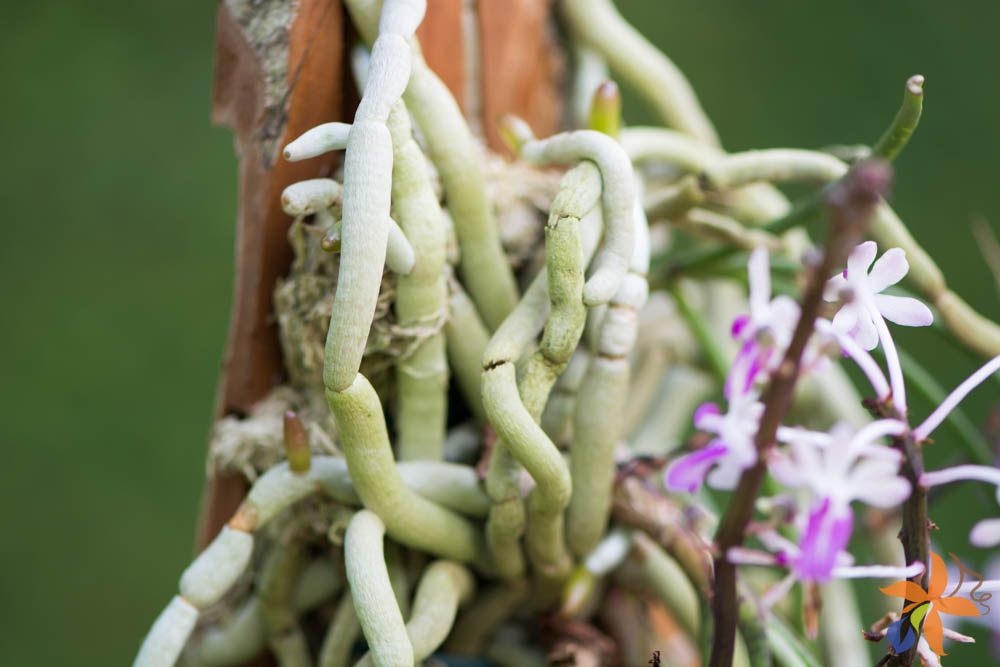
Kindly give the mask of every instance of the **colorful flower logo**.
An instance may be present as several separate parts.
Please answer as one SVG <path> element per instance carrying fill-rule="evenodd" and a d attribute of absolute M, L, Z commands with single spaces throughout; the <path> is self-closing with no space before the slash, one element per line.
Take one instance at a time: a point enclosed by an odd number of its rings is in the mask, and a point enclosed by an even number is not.
<path fill-rule="evenodd" d="M 903 598 L 911 603 L 903 608 L 902 616 L 888 628 L 886 637 L 892 648 L 897 654 L 905 652 L 914 646 L 919 637 L 922 624 L 924 635 L 929 646 L 939 657 L 945 655 L 942 644 L 943 628 L 940 614 L 959 616 L 981 616 L 979 609 L 970 599 L 953 595 L 962 584 L 957 585 L 950 596 L 942 597 L 947 584 L 948 576 L 944 560 L 935 553 L 931 553 L 931 566 L 929 586 L 926 591 L 916 583 L 909 581 L 900 581 L 879 590 L 887 595 Z M 959 565 L 964 580 L 965 569 L 954 555 L 950 554 Z"/>

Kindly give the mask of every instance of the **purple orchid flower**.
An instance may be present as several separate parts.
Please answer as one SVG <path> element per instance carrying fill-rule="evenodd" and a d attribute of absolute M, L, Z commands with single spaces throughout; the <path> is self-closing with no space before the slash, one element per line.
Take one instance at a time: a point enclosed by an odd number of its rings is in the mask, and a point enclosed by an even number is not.
<path fill-rule="evenodd" d="M 666 489 L 676 492 L 696 493 L 705 479 L 711 487 L 721 489 L 730 489 L 734 487 L 743 471 L 757 463 L 757 452 L 754 440 L 763 411 L 757 392 L 747 390 L 730 393 L 728 412 L 722 413 L 719 407 L 712 403 L 705 403 L 695 411 L 694 423 L 697 428 L 716 434 L 707 446 L 679 458 L 670 465 L 665 474 Z"/>
<path fill-rule="evenodd" d="M 784 351 L 790 343 L 800 312 L 798 304 L 792 298 L 782 295 L 771 299 L 771 286 L 769 256 L 766 248 L 758 247 L 751 254 L 748 262 L 749 306 L 750 312 L 737 318 L 732 324 L 731 334 L 742 345 L 733 366 L 746 366 L 746 373 L 740 378 L 751 385 L 760 371 L 771 371 L 779 363 Z M 731 380 L 727 380 L 727 394 L 732 391 Z"/>
<path fill-rule="evenodd" d="M 845 424 L 836 424 L 829 434 L 788 427 L 779 429 L 778 438 L 788 443 L 787 451 L 773 451 L 769 461 L 769 469 L 777 480 L 792 489 L 802 489 L 811 499 L 808 511 L 800 528 L 801 537 L 796 556 L 785 563 L 803 580 L 826 581 L 832 576 L 841 554 L 845 554 L 853 526 L 852 501 L 859 500 L 876 507 L 894 507 L 910 496 L 911 487 L 907 480 L 899 476 L 900 452 L 876 443 L 878 439 L 888 435 L 899 435 L 906 431 L 908 425 L 898 420 L 885 419 L 872 422 L 857 431 Z"/>

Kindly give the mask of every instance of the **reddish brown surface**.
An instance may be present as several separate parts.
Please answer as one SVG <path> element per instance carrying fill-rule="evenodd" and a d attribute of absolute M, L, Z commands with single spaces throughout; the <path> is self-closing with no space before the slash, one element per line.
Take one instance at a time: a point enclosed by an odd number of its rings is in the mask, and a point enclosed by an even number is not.
<path fill-rule="evenodd" d="M 342 67 L 342 12 L 339 0 L 301 0 L 289 35 L 286 113 L 265 108 L 260 60 L 233 16 L 220 1 L 218 10 L 213 121 L 232 128 L 240 161 L 236 264 L 231 322 L 217 398 L 217 415 L 244 414 L 283 377 L 283 366 L 272 313 L 272 295 L 276 279 L 286 271 L 292 255 L 285 236 L 291 219 L 281 210 L 279 198 L 282 189 L 291 183 L 328 172 L 336 156 L 326 156 L 293 164 L 278 157 L 271 164 L 260 137 L 279 137 L 279 147 L 315 124 L 338 119 L 341 95 L 336 79 Z M 239 475 L 217 475 L 207 482 L 197 546 L 203 547 L 232 514 L 247 488 Z"/>
<path fill-rule="evenodd" d="M 479 0 L 483 93 L 483 124 L 490 147 L 509 154 L 499 135 L 496 118 L 509 113 L 518 115 L 529 123 L 537 136 L 545 136 L 557 132 L 562 127 L 562 84 L 564 60 L 558 44 L 551 14 L 553 4 L 545 0 Z"/>
<path fill-rule="evenodd" d="M 218 11 L 213 120 L 233 129 L 240 166 L 236 270 L 230 330 L 220 379 L 216 415 L 244 414 L 285 376 L 272 311 L 272 294 L 276 279 L 286 272 L 292 256 L 285 237 L 291 219 L 280 210 L 279 195 L 291 182 L 328 174 L 338 156 L 329 155 L 297 163 L 268 159 L 262 137 L 276 138 L 279 147 L 315 124 L 349 117 L 355 93 L 344 73 L 345 32 L 352 34 L 339 0 L 299 0 L 297 14 L 289 31 L 287 90 L 285 109 L 267 109 L 263 94 L 262 63 L 234 17 L 220 1 Z M 499 150 L 502 146 L 491 119 L 507 111 L 523 116 L 541 136 L 558 129 L 562 111 L 558 85 L 562 60 L 553 42 L 548 0 L 480 0 L 481 42 L 484 117 L 490 146 Z M 431 0 L 427 17 L 418 32 L 427 62 L 452 89 L 460 103 L 464 102 L 465 62 L 460 10 L 464 0 Z M 218 474 L 207 480 L 197 546 L 202 549 L 234 512 L 247 488 L 241 476 Z"/>
<path fill-rule="evenodd" d="M 461 107 L 465 109 L 466 79 L 466 63 L 461 16 L 461 11 L 464 0 L 430 0 L 427 5 L 427 14 L 417 31 L 417 35 L 425 61 L 449 88 Z"/>

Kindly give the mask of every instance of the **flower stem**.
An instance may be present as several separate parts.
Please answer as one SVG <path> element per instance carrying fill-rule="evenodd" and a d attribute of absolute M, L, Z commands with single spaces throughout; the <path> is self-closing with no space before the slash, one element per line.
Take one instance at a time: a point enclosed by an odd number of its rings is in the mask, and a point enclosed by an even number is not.
<path fill-rule="evenodd" d="M 900 472 L 911 483 L 912 491 L 909 497 L 902 505 L 902 524 L 899 534 L 899 538 L 903 546 L 906 563 L 920 562 L 928 565 L 930 552 L 929 535 L 930 522 L 928 514 L 927 489 L 920 485 L 919 480 L 923 472 L 922 449 L 909 432 L 892 440 L 895 447 L 902 451 L 904 458 Z M 889 664 L 908 667 L 913 664 L 916 654 L 916 645 L 908 651 L 895 657 Z M 927 590 L 930 567 L 925 567 L 924 572 L 909 579 Z M 904 606 L 910 602 L 906 601 Z"/>
<path fill-rule="evenodd" d="M 716 535 L 715 577 L 713 607 L 715 628 L 710 667 L 724 667 L 732 664 L 735 647 L 735 637 L 739 616 L 736 566 L 725 557 L 729 549 L 742 544 L 758 493 L 766 471 L 765 454 L 774 444 L 777 430 L 790 406 L 804 350 L 811 335 L 822 301 L 826 280 L 846 259 L 849 249 L 855 245 L 889 181 L 889 167 L 882 162 L 865 162 L 857 165 L 830 193 L 828 200 L 831 217 L 831 223 L 823 259 L 813 272 L 802 300 L 801 315 L 789 346 L 762 399 L 765 409 L 755 441 L 759 462 L 744 472 L 731 498 Z"/>

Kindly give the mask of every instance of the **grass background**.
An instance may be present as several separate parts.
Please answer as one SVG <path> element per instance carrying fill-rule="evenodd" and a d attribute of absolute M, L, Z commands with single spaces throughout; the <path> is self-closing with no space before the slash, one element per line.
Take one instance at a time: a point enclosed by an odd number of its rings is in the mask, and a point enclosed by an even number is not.
<path fill-rule="evenodd" d="M 180 0 L 170 3 L 52 1 L 44 3 L 4 3 L 0 11 L 0 138 L 7 158 L 0 163 L 0 435 L 6 476 L 0 488 L 0 601 L 3 605 L 0 635 L 4 665 L 127 665 L 151 621 L 175 590 L 177 577 L 190 557 L 213 397 L 229 313 L 236 192 L 236 165 L 229 132 L 209 125 L 215 3 Z M 894 205 L 942 266 L 952 287 L 983 313 L 1000 319 L 1000 297 L 968 231 L 973 216 L 984 216 L 997 231 L 1000 218 L 996 157 L 1000 151 L 1000 91 L 994 82 L 1000 3 L 982 0 L 946 5 L 928 0 L 739 3 L 714 0 L 620 0 L 622 11 L 678 62 L 694 84 L 729 149 L 873 142 L 895 113 L 907 75 L 926 74 L 927 103 L 921 128 L 898 162 Z M 987 555 L 962 544 L 974 519 L 998 510 L 987 491 L 970 487 L 944 498 L 933 512 L 944 547 L 980 566 Z M 978 364 L 931 332 L 907 332 L 899 338 L 950 389 Z M 993 383 L 966 404 L 978 424 L 1000 397 Z M 960 664 L 986 664 L 981 645 L 953 649 Z M 627 98 L 626 118 L 633 123 L 651 120 L 634 98 Z M 948 454 L 948 441 L 934 446 L 932 461 Z"/>

